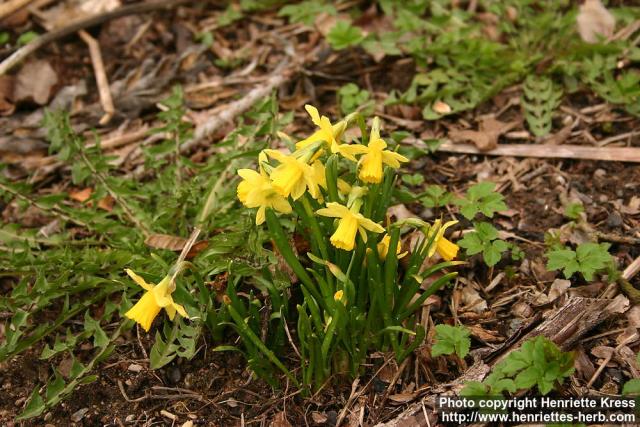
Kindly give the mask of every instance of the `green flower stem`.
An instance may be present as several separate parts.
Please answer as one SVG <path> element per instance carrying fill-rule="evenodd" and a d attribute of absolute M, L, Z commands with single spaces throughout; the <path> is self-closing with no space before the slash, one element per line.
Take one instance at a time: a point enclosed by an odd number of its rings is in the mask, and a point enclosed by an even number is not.
<path fill-rule="evenodd" d="M 308 219 L 312 234 L 318 246 L 323 259 L 329 260 L 329 253 L 326 244 L 326 239 L 324 238 L 319 226 L 315 213 L 312 208 L 307 195 L 306 194 L 301 198 L 303 207 Z"/>
<path fill-rule="evenodd" d="M 278 219 L 273 210 L 267 208 L 266 215 L 266 222 L 271 235 L 278 249 L 287 263 L 293 270 L 302 283 L 317 301 L 322 301 L 322 297 L 312 280 L 293 251 Z"/>
<path fill-rule="evenodd" d="M 233 306 L 227 304 L 227 308 L 230 314 L 237 326 L 241 331 L 263 354 L 291 380 L 297 388 L 299 384 L 297 380 L 292 374 L 280 361 L 271 350 L 269 350 L 263 342 L 255 334 L 245 322 L 241 315 L 237 312 Z"/>

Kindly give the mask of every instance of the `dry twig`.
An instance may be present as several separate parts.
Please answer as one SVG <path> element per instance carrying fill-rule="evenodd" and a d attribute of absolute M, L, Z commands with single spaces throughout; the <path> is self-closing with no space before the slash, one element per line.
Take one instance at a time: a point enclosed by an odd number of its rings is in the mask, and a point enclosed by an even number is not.
<path fill-rule="evenodd" d="M 115 110 L 112 98 L 108 80 L 105 70 L 100 46 L 96 39 L 83 30 L 79 31 L 79 35 L 88 46 L 98 88 L 99 94 L 100 102 L 106 114 L 100 119 L 99 124 L 104 126 L 110 121 L 114 114 Z"/>
<path fill-rule="evenodd" d="M 438 147 L 438 151 L 455 153 L 474 154 L 494 156 L 531 157 L 540 158 L 556 158 L 577 159 L 627 162 L 640 163 L 640 147 L 597 147 L 573 145 L 562 145 L 550 147 L 549 146 L 532 144 L 501 144 L 489 151 L 482 151 L 472 144 L 459 144 L 446 141 Z"/>

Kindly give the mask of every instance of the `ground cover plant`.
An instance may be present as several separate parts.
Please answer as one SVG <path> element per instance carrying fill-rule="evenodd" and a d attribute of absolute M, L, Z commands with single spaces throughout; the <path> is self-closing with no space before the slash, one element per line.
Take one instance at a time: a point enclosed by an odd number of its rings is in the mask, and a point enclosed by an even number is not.
<path fill-rule="evenodd" d="M 436 396 L 452 390 L 469 397 L 628 395 L 638 394 L 640 229 L 639 114 L 640 9 L 631 2 L 587 0 L 583 2 L 532 0 L 322 2 L 232 1 L 95 2 L 91 8 L 62 0 L 41 4 L 10 1 L 0 6 L 0 377 L 0 420 L 3 425 L 377 425 L 437 425 Z"/>

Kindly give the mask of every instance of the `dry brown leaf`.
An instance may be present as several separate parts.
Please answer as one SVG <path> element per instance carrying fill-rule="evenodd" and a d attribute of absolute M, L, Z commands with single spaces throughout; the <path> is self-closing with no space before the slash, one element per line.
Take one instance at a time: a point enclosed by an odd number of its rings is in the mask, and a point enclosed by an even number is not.
<path fill-rule="evenodd" d="M 592 349 L 591 350 L 591 354 L 596 357 L 600 359 L 606 359 L 612 356 L 615 350 L 613 347 L 607 346 L 597 346 Z"/>
<path fill-rule="evenodd" d="M 115 204 L 115 200 L 112 196 L 108 195 L 98 201 L 97 207 L 104 210 L 108 212 L 112 211 Z"/>
<path fill-rule="evenodd" d="M 588 381 L 595 373 L 596 369 L 591 360 L 584 351 L 583 347 L 579 347 L 576 351 L 575 362 L 576 373 L 581 376 L 584 380 Z"/>
<path fill-rule="evenodd" d="M 387 216 L 395 217 L 396 221 L 400 221 L 406 219 L 413 218 L 417 218 L 419 217 L 412 212 L 403 204 L 394 205 L 389 207 L 387 211 Z"/>
<path fill-rule="evenodd" d="M 627 345 L 632 343 L 636 341 L 640 338 L 640 334 L 638 332 L 637 328 L 629 326 L 619 335 L 616 338 L 616 343 L 619 345 Z"/>
<path fill-rule="evenodd" d="M 463 142 L 470 141 L 474 143 L 479 150 L 484 151 L 488 151 L 494 149 L 497 145 L 499 137 L 503 134 L 511 130 L 519 124 L 521 120 L 517 120 L 510 122 L 502 122 L 491 116 L 487 116 L 480 120 L 479 131 L 469 130 L 463 130 L 453 129 L 449 131 L 449 137 L 455 142 Z"/>
<path fill-rule="evenodd" d="M 328 420 L 328 416 L 323 413 L 322 413 L 315 411 L 311 413 L 311 417 L 314 423 L 320 425 L 326 424 Z"/>
<path fill-rule="evenodd" d="M 481 313 L 487 310 L 488 306 L 486 300 L 480 296 L 478 292 L 470 286 L 465 286 L 461 292 L 461 301 L 465 310 L 469 310 L 477 313 Z"/>
<path fill-rule="evenodd" d="M 577 28 L 582 40 L 588 43 L 597 43 L 601 37 L 607 38 L 611 37 L 615 28 L 615 18 L 602 4 L 600 0 L 586 0 L 580 7 L 579 13 L 577 17 Z"/>
<path fill-rule="evenodd" d="M 399 394 L 394 394 L 389 396 L 389 400 L 390 400 L 392 404 L 402 404 L 410 402 L 416 399 L 417 395 L 417 393 L 397 393 Z"/>
<path fill-rule="evenodd" d="M 287 420 L 286 413 L 283 411 L 276 413 L 269 425 L 271 427 L 292 427 L 292 424 Z"/>
<path fill-rule="evenodd" d="M 53 91 L 53 87 L 58 83 L 58 75 L 48 61 L 44 60 L 33 60 L 24 64 L 16 77 L 16 85 L 14 95 L 15 102 L 30 100 L 40 105 L 45 105 L 49 100 Z"/>
<path fill-rule="evenodd" d="M 477 324 L 471 324 L 465 326 L 471 331 L 471 335 L 481 340 L 489 343 L 493 343 L 500 342 L 504 341 L 504 338 L 494 331 L 487 330 L 483 328 Z"/>
<path fill-rule="evenodd" d="M 627 313 L 627 318 L 629 322 L 629 325 L 636 328 L 640 328 L 640 305 L 634 305 Z"/>
<path fill-rule="evenodd" d="M 80 190 L 72 191 L 69 194 L 69 198 L 71 199 L 82 203 L 88 200 L 92 194 L 93 190 L 89 187 Z"/>
<path fill-rule="evenodd" d="M 15 79 L 11 76 L 2 75 L 4 76 L 0 76 L 0 115 L 7 116 L 5 115 L 10 115 L 15 111 L 15 106 L 13 102 L 14 98 Z"/>
<path fill-rule="evenodd" d="M 572 283 L 568 280 L 560 279 L 555 279 L 550 288 L 549 292 L 547 296 L 548 302 L 552 302 L 562 295 L 567 292 Z"/>
<path fill-rule="evenodd" d="M 605 311 L 612 313 L 617 313 L 621 314 L 626 312 L 629 308 L 630 304 L 628 298 L 623 295 L 618 295 L 605 307 Z"/>
<path fill-rule="evenodd" d="M 640 197 L 636 196 L 632 196 L 627 206 L 622 205 L 620 209 L 621 212 L 625 214 L 632 215 L 636 215 L 640 213 Z"/>
<path fill-rule="evenodd" d="M 163 234 L 152 234 L 146 238 L 144 243 L 149 247 L 155 249 L 165 249 L 173 251 L 181 251 L 185 245 L 187 241 L 187 239 L 178 236 Z"/>
<path fill-rule="evenodd" d="M 435 112 L 442 115 L 451 113 L 452 110 L 450 106 L 444 102 L 440 101 L 437 101 L 433 104 L 432 108 Z"/>

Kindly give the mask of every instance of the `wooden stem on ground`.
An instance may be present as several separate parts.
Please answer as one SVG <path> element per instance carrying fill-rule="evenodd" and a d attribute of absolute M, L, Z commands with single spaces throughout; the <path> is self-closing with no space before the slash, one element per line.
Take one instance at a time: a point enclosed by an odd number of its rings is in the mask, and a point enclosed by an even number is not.
<path fill-rule="evenodd" d="M 575 145 L 557 145 L 551 146 L 543 144 L 501 144 L 492 150 L 484 151 L 479 150 L 475 145 L 468 144 L 455 143 L 448 141 L 443 143 L 438 147 L 438 151 L 445 152 L 494 156 L 532 157 L 539 158 L 554 158 L 577 159 L 609 161 L 631 162 L 640 163 L 640 147 L 599 147 Z"/>
<path fill-rule="evenodd" d="M 79 35 L 88 46 L 99 93 L 100 102 L 106 114 L 100 119 L 99 124 L 104 126 L 109 122 L 115 113 L 115 110 L 112 98 L 108 80 L 104 66 L 100 45 L 94 38 L 85 31 L 79 31 Z"/>

